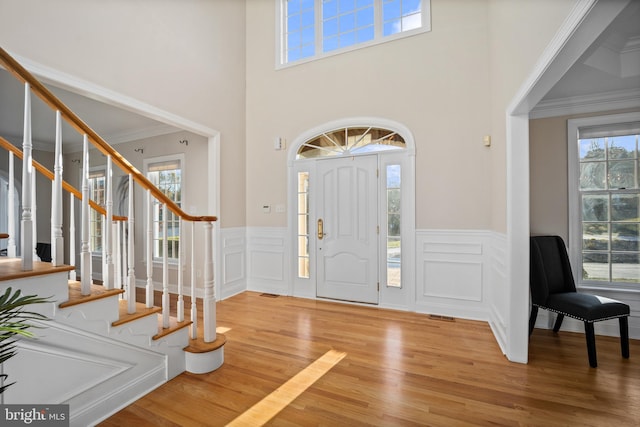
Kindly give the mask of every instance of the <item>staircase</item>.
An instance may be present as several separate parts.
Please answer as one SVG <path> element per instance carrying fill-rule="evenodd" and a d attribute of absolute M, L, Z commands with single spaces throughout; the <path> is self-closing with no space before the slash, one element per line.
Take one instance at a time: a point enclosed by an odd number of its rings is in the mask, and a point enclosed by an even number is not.
<path fill-rule="evenodd" d="M 15 218 L 9 218 L 9 231 L 0 237 L 9 239 L 8 256 L 0 257 L 0 294 L 8 288 L 21 290 L 22 294 L 51 298 L 49 303 L 31 305 L 28 310 L 40 312 L 51 320 L 34 322 L 35 339 L 18 338 L 18 354 L 3 363 L 1 373 L 7 374 L 9 382 L 16 382 L 0 396 L 3 404 L 69 404 L 71 425 L 84 426 L 93 425 L 183 372 L 199 374 L 213 371 L 223 365 L 225 336 L 216 332 L 215 299 L 213 288 L 212 222 L 218 218 L 211 216 L 194 217 L 185 213 L 10 56 L 0 47 L 0 64 L 25 84 L 25 133 L 22 151 L 0 136 L 0 146 L 9 152 L 9 188 L 13 189 L 14 158 L 22 159 L 22 186 L 21 246 L 16 248 Z M 128 217 L 113 216 L 110 189 L 112 185 L 108 177 L 106 207 L 89 200 L 86 181 L 81 192 L 62 180 L 61 139 L 56 134 L 56 163 L 53 173 L 32 159 L 30 135 L 30 97 L 33 92 L 55 111 L 59 129 L 62 118 L 84 136 L 83 175 L 88 177 L 88 143 L 92 144 L 108 158 L 107 176 L 111 176 L 112 162 L 129 176 L 129 194 L 133 195 L 135 184 L 146 191 L 149 211 L 153 199 L 162 205 L 165 214 L 171 210 L 183 222 L 191 223 L 191 235 L 195 237 L 194 224 L 203 222 L 205 240 L 202 290 L 204 297 L 196 304 L 197 287 L 194 260 L 185 260 L 192 268 L 190 308 L 184 309 L 182 274 L 178 277 L 177 295 L 169 295 L 166 254 L 163 260 L 162 291 L 157 299 L 152 270 L 148 268 L 145 288 L 137 289 L 134 267 L 135 226 L 133 202 L 129 203 Z M 34 175 L 37 171 L 52 180 L 51 231 L 52 262 L 41 262 L 35 253 L 35 196 Z M 90 208 L 102 214 L 104 227 L 103 272 L 101 284 L 93 280 L 87 234 Z M 79 269 L 75 265 L 75 230 L 73 205 L 79 201 L 82 205 L 82 227 Z M 62 190 L 70 194 L 72 210 L 67 219 L 72 235 L 66 243 L 62 236 Z M 146 234 L 147 266 L 152 264 L 149 241 L 151 230 L 149 225 Z M 8 212 L 13 216 L 13 196 L 10 192 Z M 65 264 L 64 244 L 69 244 L 70 253 Z M 191 238 L 191 254 L 196 252 Z M 76 270 L 80 270 L 80 280 L 76 280 Z M 164 245 L 167 240 L 165 219 Z"/>

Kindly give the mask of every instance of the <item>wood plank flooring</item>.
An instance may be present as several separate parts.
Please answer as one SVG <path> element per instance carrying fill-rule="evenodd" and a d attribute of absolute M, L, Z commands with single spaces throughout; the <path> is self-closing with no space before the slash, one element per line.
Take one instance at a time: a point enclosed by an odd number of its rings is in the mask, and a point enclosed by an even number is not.
<path fill-rule="evenodd" d="M 589 368 L 584 335 L 562 331 L 556 336 L 551 331 L 535 329 L 530 341 L 530 363 L 526 365 L 511 363 L 504 358 L 487 323 L 462 320 L 449 321 L 433 319 L 426 315 L 281 296 L 276 298 L 262 296 L 258 293 L 245 292 L 217 304 L 218 326 L 227 327 L 224 365 L 213 373 L 201 375 L 184 373 L 102 422 L 99 426 L 224 426 L 265 398 L 329 350 L 345 352 L 345 357 L 266 423 L 271 426 L 472 426 L 480 425 L 521 426 L 640 426 L 640 341 L 631 340 L 631 359 L 621 359 L 619 341 L 616 337 L 597 337 L 598 369 Z"/>

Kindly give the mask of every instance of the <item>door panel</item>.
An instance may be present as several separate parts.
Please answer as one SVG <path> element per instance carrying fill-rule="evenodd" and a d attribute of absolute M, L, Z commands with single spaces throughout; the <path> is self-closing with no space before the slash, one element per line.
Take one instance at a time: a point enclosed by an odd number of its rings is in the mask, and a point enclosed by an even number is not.
<path fill-rule="evenodd" d="M 322 222 L 322 226 L 318 225 L 318 232 L 316 237 L 317 273 L 317 297 L 372 303 L 378 303 L 378 274 L 377 161 L 377 156 L 362 156 L 318 161 L 317 166 L 317 219 Z"/>

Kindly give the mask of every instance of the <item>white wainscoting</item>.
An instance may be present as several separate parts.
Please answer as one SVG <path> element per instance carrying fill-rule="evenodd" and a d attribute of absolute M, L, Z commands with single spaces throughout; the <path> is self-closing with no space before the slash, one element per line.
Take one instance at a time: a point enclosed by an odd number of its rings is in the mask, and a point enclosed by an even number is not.
<path fill-rule="evenodd" d="M 287 229 L 272 227 L 249 227 L 247 231 L 247 258 L 248 262 L 247 277 L 247 290 L 284 295 L 290 294 L 290 250 L 287 243 Z"/>
<path fill-rule="evenodd" d="M 509 326 L 508 321 L 511 294 L 507 279 L 507 240 L 506 235 L 498 233 L 492 232 L 487 243 L 489 252 L 487 265 L 489 270 L 487 274 L 489 315 L 489 324 L 498 343 L 503 353 L 506 354 L 507 332 Z"/>
<path fill-rule="evenodd" d="M 477 320 L 489 321 L 489 289 L 487 280 L 489 275 L 490 248 L 491 233 L 486 231 L 466 230 L 419 230 L 416 234 L 416 311 L 421 312 Z"/>
<path fill-rule="evenodd" d="M 247 236 L 247 229 L 243 227 L 235 228 L 223 228 L 219 230 L 219 246 L 222 253 L 220 257 L 221 263 L 221 273 L 219 276 L 221 281 L 220 286 L 216 286 L 217 295 L 217 299 L 225 299 L 242 292 L 247 289 Z"/>

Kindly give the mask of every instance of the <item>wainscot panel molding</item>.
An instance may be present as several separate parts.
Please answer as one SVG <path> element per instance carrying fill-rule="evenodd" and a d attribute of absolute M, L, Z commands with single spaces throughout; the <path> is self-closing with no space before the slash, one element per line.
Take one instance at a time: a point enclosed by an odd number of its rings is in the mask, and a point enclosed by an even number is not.
<path fill-rule="evenodd" d="M 265 227 L 247 227 L 247 234 L 247 289 L 253 291 L 283 295 L 287 295 L 289 291 L 290 252 L 287 243 L 287 228 Z"/>
<path fill-rule="evenodd" d="M 491 261 L 490 252 L 491 232 L 480 230 L 419 230 L 416 234 L 416 311 L 421 312 L 475 320 L 489 321 L 488 286 L 488 275 L 491 270 L 487 264 Z"/>
<path fill-rule="evenodd" d="M 219 275 L 221 282 L 219 286 L 216 286 L 217 295 L 217 299 L 225 299 L 242 292 L 247 289 L 247 230 L 243 227 L 237 227 L 233 228 L 221 228 L 218 236 L 221 241 L 219 246 L 221 251 L 221 274 Z"/>
<path fill-rule="evenodd" d="M 488 258 L 487 281 L 490 285 L 488 287 L 489 324 L 498 343 L 503 353 L 506 354 L 507 333 L 508 325 L 507 324 L 510 296 L 507 279 L 507 240 L 506 235 L 500 233 L 492 232 L 488 241 Z"/>
<path fill-rule="evenodd" d="M 40 328 L 36 330 L 37 340 L 18 339 L 18 357 L 14 357 L 5 362 L 4 371 L 9 374 L 9 379 L 17 382 L 4 393 L 4 404 L 21 404 L 39 402 L 55 404 L 70 403 L 70 425 L 75 426 L 93 425 L 161 385 L 167 381 L 167 359 L 165 355 L 87 332 L 54 321 L 36 322 Z"/>

